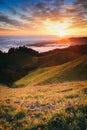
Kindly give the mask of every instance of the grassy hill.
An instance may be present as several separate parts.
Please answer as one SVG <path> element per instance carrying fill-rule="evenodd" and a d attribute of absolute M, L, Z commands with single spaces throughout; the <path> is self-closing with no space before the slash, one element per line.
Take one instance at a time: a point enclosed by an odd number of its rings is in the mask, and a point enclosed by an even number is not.
<path fill-rule="evenodd" d="M 34 85 L 38 84 L 41 85 L 48 84 L 52 84 L 61 82 L 70 81 L 76 81 L 87 80 L 87 55 L 84 55 L 72 61 L 65 63 L 64 64 L 50 67 L 43 67 L 38 69 L 34 71 L 32 71 L 27 75 L 21 79 L 16 82 L 15 81 L 15 85 L 21 87 L 19 86 L 24 86 L 33 84 Z"/>
<path fill-rule="evenodd" d="M 18 48 L 12 48 L 7 52 L 9 53 L 0 53 L 0 59 L 3 59 L 1 60 L 0 61 L 0 83 L 6 84 L 11 86 L 13 82 L 19 79 L 23 76 L 27 74 L 30 71 L 35 69 L 36 67 L 37 58 L 38 52 L 35 51 L 31 49 L 29 49 L 25 47 L 20 47 Z"/>
<path fill-rule="evenodd" d="M 61 49 L 57 49 L 47 52 L 43 53 L 39 53 L 31 49 L 25 47 L 21 47 L 17 48 L 16 49 L 12 48 L 7 52 L 9 53 L 4 53 L 0 52 L 0 59 L 3 59 L 1 60 L 0 61 L 0 83 L 6 84 L 10 86 L 11 87 L 14 82 L 20 79 L 29 73 L 30 74 L 34 71 L 36 75 L 31 74 L 35 77 L 38 76 L 43 80 L 43 77 L 45 76 L 40 77 L 38 74 L 40 73 L 37 71 L 43 71 L 45 72 L 43 73 L 48 73 L 49 76 L 49 72 L 46 72 L 45 70 L 51 71 L 50 68 L 47 69 L 47 67 L 53 67 L 51 69 L 56 71 L 55 67 L 53 66 L 61 65 L 67 63 L 76 59 L 83 55 L 87 54 L 87 45 L 75 45 L 77 46 L 72 46 L 67 48 Z M 44 74 L 40 72 L 41 76 L 42 75 Z M 61 67 L 62 69 L 62 66 Z M 32 80 L 31 81 L 32 83 Z M 27 82 L 26 83 L 27 85 Z"/>
<path fill-rule="evenodd" d="M 37 53 L 32 50 L 28 50 L 25 48 L 20 48 L 14 51 L 14 49 L 9 52 L 10 53 L 4 54 L 0 51 L 0 58 L 4 57 L 3 58 L 1 62 L 0 60 L 0 67 L 4 69 L 0 69 L 0 81 L 2 77 L 6 80 L 4 81 L 8 81 L 7 79 L 14 81 L 14 85 L 9 87 L 7 86 L 0 85 L 0 130 L 86 130 L 87 126 L 87 59 L 86 46 L 77 47 L 75 46 L 76 47 L 71 47 L 66 49 L 60 50 L 55 50 L 48 52 L 40 54 Z M 9 71 L 13 71 L 13 73 L 8 73 L 8 69 L 9 67 Z M 17 76 L 17 79 L 15 79 L 15 76 Z M 32 66 L 36 68 L 31 68 Z"/>

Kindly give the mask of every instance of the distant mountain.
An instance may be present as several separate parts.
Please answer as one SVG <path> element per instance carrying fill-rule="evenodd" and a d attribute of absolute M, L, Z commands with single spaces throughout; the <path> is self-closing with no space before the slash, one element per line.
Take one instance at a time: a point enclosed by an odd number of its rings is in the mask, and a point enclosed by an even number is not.
<path fill-rule="evenodd" d="M 69 38 L 69 42 L 70 40 L 73 44 L 74 45 L 83 45 L 87 44 L 87 37 L 71 37 L 73 38 Z"/>
<path fill-rule="evenodd" d="M 87 44 L 87 37 L 72 37 L 68 38 L 70 37 L 66 37 L 64 38 L 60 38 L 57 40 L 49 41 L 45 42 L 47 41 L 39 42 L 38 42 L 34 44 L 27 44 L 25 45 L 29 47 L 30 46 L 43 47 L 48 45 L 59 44 L 65 44 L 65 46 L 68 42 L 70 45 L 83 45 Z"/>

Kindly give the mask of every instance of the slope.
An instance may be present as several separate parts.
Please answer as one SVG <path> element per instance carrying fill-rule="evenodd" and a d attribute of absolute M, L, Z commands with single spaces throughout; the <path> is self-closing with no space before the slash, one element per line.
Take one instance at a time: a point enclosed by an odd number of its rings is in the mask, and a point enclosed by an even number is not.
<path fill-rule="evenodd" d="M 32 71 L 27 75 L 21 79 L 16 82 L 15 81 L 15 86 L 18 87 L 30 85 L 35 85 L 40 84 L 38 85 L 50 84 L 62 82 L 69 81 L 77 81 L 81 80 L 79 81 L 87 80 L 87 55 L 84 55 L 72 61 L 65 63 L 64 64 L 50 67 L 46 67 L 37 69 L 34 71 Z"/>

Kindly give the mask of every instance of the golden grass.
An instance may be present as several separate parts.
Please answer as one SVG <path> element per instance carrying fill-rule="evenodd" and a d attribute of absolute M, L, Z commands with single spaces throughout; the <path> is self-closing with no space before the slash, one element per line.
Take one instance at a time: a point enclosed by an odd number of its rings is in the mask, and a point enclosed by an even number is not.
<path fill-rule="evenodd" d="M 67 74 L 71 71 L 74 72 L 73 69 L 79 68 L 78 65 L 83 70 L 81 67 L 85 67 L 82 65 L 86 65 L 87 63 L 86 58 L 87 60 L 87 56 L 83 56 L 71 62 L 66 63 L 58 66 L 43 68 L 38 69 L 32 72 L 23 78 L 17 81 L 15 84 L 19 88 L 10 88 L 6 86 L 1 86 L 0 84 L 0 113 L 2 117 L 0 123 L 0 125 L 1 129 L 6 130 L 10 130 L 14 128 L 16 128 L 13 130 L 27 130 L 26 128 L 30 129 L 31 130 L 32 127 L 37 126 L 43 124 L 47 124 L 52 117 L 57 113 L 61 114 L 62 112 L 65 118 L 70 115 L 67 115 L 66 108 L 71 107 L 70 110 L 71 108 L 73 112 L 73 108 L 75 108 L 77 115 L 76 122 L 79 121 L 80 117 L 83 117 L 83 121 L 85 117 L 85 114 L 78 111 L 80 110 L 76 110 L 79 106 L 83 107 L 81 109 L 84 109 L 83 105 L 84 106 L 87 106 L 87 80 L 83 81 L 68 81 L 61 83 L 60 83 L 59 79 L 62 74 Z M 44 85 L 46 84 L 44 84 L 47 79 L 51 83 Z M 75 130 L 76 128 L 77 127 L 73 128 L 73 130 Z M 43 83 L 40 86 L 39 83 Z M 74 118 L 74 113 L 72 113 L 72 114 Z M 81 116 L 78 118 L 79 114 Z M 14 120 L 14 122 L 10 122 Z M 37 128 L 33 129 L 36 130 L 36 129 Z M 85 75 L 86 77 L 86 72 Z"/>
<path fill-rule="evenodd" d="M 27 126 L 29 127 L 27 128 L 32 128 L 32 126 L 33 126 L 45 123 L 51 119 L 54 115 L 56 113 L 60 113 L 62 110 L 62 112 L 65 110 L 69 103 L 73 105 L 71 106 L 77 107 L 81 105 L 87 105 L 87 94 L 83 93 L 85 92 L 83 91 L 87 89 L 87 81 L 82 81 L 80 82 L 69 82 L 54 84 L 50 85 L 38 86 L 32 86 L 28 85 L 27 87 L 21 88 L 9 88 L 5 86 L 0 86 L 0 106 L 3 106 L 7 108 L 16 108 L 11 112 L 13 113 L 17 113 L 23 110 L 24 111 L 27 113 L 24 119 L 19 120 L 21 121 L 25 121 L 29 123 L 27 124 L 25 125 Z M 54 109 L 46 109 L 33 111 L 32 108 L 30 111 L 28 108 L 27 109 L 25 104 L 31 105 L 35 103 L 38 102 L 38 108 L 45 106 L 49 104 L 53 104 L 55 106 Z M 3 124 L 0 124 L 3 128 L 4 127 Z M 24 128 L 25 126 L 24 124 Z M 10 130 L 10 128 L 8 129 Z M 5 130 L 7 130 L 6 128 Z M 19 102 L 21 103 L 18 103 Z"/>
<path fill-rule="evenodd" d="M 11 88 L 0 86 L 0 104 L 4 105 L 3 104 L 4 101 L 6 104 L 6 100 L 9 99 L 10 99 L 10 104 L 17 100 L 26 101 L 28 101 L 29 105 L 30 104 L 36 101 L 37 101 L 42 105 L 55 102 L 55 103 L 59 101 L 60 99 L 64 100 L 61 102 L 64 102 L 68 100 L 72 100 L 70 98 L 66 99 L 66 96 L 74 95 L 78 95 L 78 97 L 74 99 L 73 97 L 73 100 L 81 99 L 82 96 L 85 98 L 85 96 L 83 96 L 84 95 L 83 90 L 87 88 L 87 81 L 83 81 L 81 82 L 68 82 L 56 84 L 51 85 L 37 86 L 32 86 L 28 85 L 27 87 L 23 88 Z M 86 102 L 86 99 L 83 101 Z"/>

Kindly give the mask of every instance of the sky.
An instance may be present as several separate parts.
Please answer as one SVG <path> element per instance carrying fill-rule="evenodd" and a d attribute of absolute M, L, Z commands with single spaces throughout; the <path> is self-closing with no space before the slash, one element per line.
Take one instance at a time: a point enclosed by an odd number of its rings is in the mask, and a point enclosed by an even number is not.
<path fill-rule="evenodd" d="M 0 35 L 52 35 L 65 36 L 69 35 L 74 36 L 87 36 L 87 0 L 0 0 Z"/>

